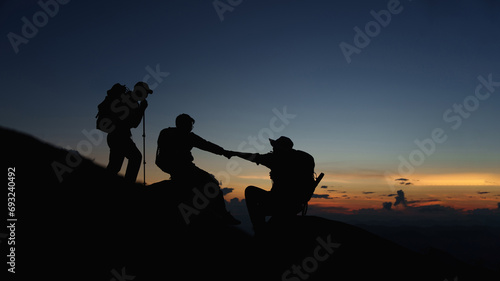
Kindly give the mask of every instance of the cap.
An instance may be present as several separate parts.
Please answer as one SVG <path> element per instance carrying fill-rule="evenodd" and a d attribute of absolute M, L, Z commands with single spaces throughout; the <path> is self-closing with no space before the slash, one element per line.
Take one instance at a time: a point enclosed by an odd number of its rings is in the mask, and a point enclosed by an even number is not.
<path fill-rule="evenodd" d="M 135 92 L 137 87 L 141 87 L 146 90 L 146 91 L 148 94 L 152 94 L 153 92 L 154 91 L 150 89 L 148 84 L 144 82 L 140 81 L 141 82 L 137 82 L 134 87 L 134 90 Z"/>
<path fill-rule="evenodd" d="M 290 138 L 283 136 L 281 136 L 281 137 L 275 140 L 269 139 L 270 142 L 273 148 L 277 148 L 292 149 L 293 147 L 293 143 Z"/>

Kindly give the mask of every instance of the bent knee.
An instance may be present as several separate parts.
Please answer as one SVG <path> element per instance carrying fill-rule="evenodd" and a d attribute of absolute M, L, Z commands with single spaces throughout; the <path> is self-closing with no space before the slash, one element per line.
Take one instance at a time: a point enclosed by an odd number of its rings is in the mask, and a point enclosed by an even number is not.
<path fill-rule="evenodd" d="M 254 186 L 248 186 L 245 190 L 245 196 L 247 197 L 248 195 L 252 196 L 250 195 L 263 191 L 261 188 Z"/>
<path fill-rule="evenodd" d="M 134 154 L 133 152 L 129 157 L 129 161 L 140 162 L 142 160 L 142 156 L 141 152 L 137 150 Z"/>

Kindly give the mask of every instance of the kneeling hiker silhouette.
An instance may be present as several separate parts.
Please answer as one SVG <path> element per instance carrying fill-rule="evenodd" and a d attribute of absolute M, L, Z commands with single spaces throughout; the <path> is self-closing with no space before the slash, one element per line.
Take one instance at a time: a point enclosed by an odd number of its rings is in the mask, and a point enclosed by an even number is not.
<path fill-rule="evenodd" d="M 265 224 L 265 217 L 268 216 L 278 217 L 293 216 L 302 211 L 304 215 L 307 209 L 307 203 L 312 196 L 315 188 L 323 176 L 322 173 L 316 180 L 314 177 L 314 169 L 315 165 L 313 157 L 305 152 L 293 149 L 293 142 L 288 138 L 283 136 L 275 140 L 269 139 L 274 151 L 266 154 L 248 153 L 234 152 L 230 151 L 227 156 L 237 156 L 242 158 L 265 166 L 271 169 L 270 176 L 273 182 L 271 190 L 267 191 L 254 186 L 248 186 L 245 191 L 245 198 L 251 221 L 256 232 Z"/>
<path fill-rule="evenodd" d="M 223 195 L 218 182 L 214 176 L 196 166 L 193 162 L 194 158 L 191 153 L 192 148 L 195 147 L 219 155 L 226 155 L 227 151 L 221 147 L 206 140 L 193 133 L 192 131 L 195 120 L 186 114 L 181 114 L 176 119 L 176 128 L 170 127 L 162 130 L 159 135 L 156 156 L 156 165 L 165 172 L 170 174 L 173 181 L 180 185 L 193 188 L 193 192 L 203 194 L 210 189 L 215 190 L 216 195 L 211 198 L 209 204 L 203 208 L 212 211 L 220 217 L 222 221 L 228 224 L 241 224 L 226 209 Z M 182 214 L 187 224 L 190 221 L 186 214 Z"/>

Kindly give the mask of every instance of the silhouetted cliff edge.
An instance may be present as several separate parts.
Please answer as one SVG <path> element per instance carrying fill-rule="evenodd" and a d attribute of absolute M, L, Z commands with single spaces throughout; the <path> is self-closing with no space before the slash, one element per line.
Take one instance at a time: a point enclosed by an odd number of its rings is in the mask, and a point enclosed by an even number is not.
<path fill-rule="evenodd" d="M 443 259 L 444 253 L 434 256 L 423 256 L 354 226 L 317 217 L 296 217 L 287 221 L 272 220 L 264 232 L 253 238 L 237 228 L 221 224 L 210 214 L 200 213 L 187 225 L 179 212 L 179 204 L 186 201 L 181 187 L 177 187 L 166 181 L 148 186 L 126 183 L 122 177 L 109 175 L 104 168 L 74 154 L 13 130 L 0 129 L 0 133 L 4 141 L 2 162 L 6 172 L 8 167 L 15 167 L 16 217 L 15 279 L 20 280 L 36 277 L 52 280 L 279 280 L 424 280 L 464 280 L 491 280 L 492 272 L 466 265 L 452 259 Z M 68 168 L 61 182 L 55 171 L 56 162 Z M 9 250 L 6 240 L 2 239 L 1 247 L 3 256 Z"/>

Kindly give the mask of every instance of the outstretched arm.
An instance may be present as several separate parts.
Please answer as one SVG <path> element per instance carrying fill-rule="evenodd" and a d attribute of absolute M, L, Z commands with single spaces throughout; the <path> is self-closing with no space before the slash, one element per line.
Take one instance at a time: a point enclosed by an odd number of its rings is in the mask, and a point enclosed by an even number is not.
<path fill-rule="evenodd" d="M 259 154 L 255 153 L 246 153 L 242 152 L 228 151 L 226 150 L 223 155 L 229 159 L 230 158 L 233 156 L 237 156 L 241 158 L 252 162 L 256 162 L 256 159 Z"/>
<path fill-rule="evenodd" d="M 271 152 L 266 154 L 253 153 L 249 153 L 230 151 L 225 150 L 223 154 L 223 155 L 229 159 L 233 156 L 237 156 L 241 158 L 255 163 L 258 165 L 263 165 L 269 168 L 271 168 L 273 164 L 275 158 L 273 154 Z"/>
<path fill-rule="evenodd" d="M 217 155 L 223 155 L 225 151 L 223 148 L 215 144 L 204 139 L 193 133 L 190 133 L 192 137 L 193 142 L 193 146 L 206 151 L 213 153 Z"/>

